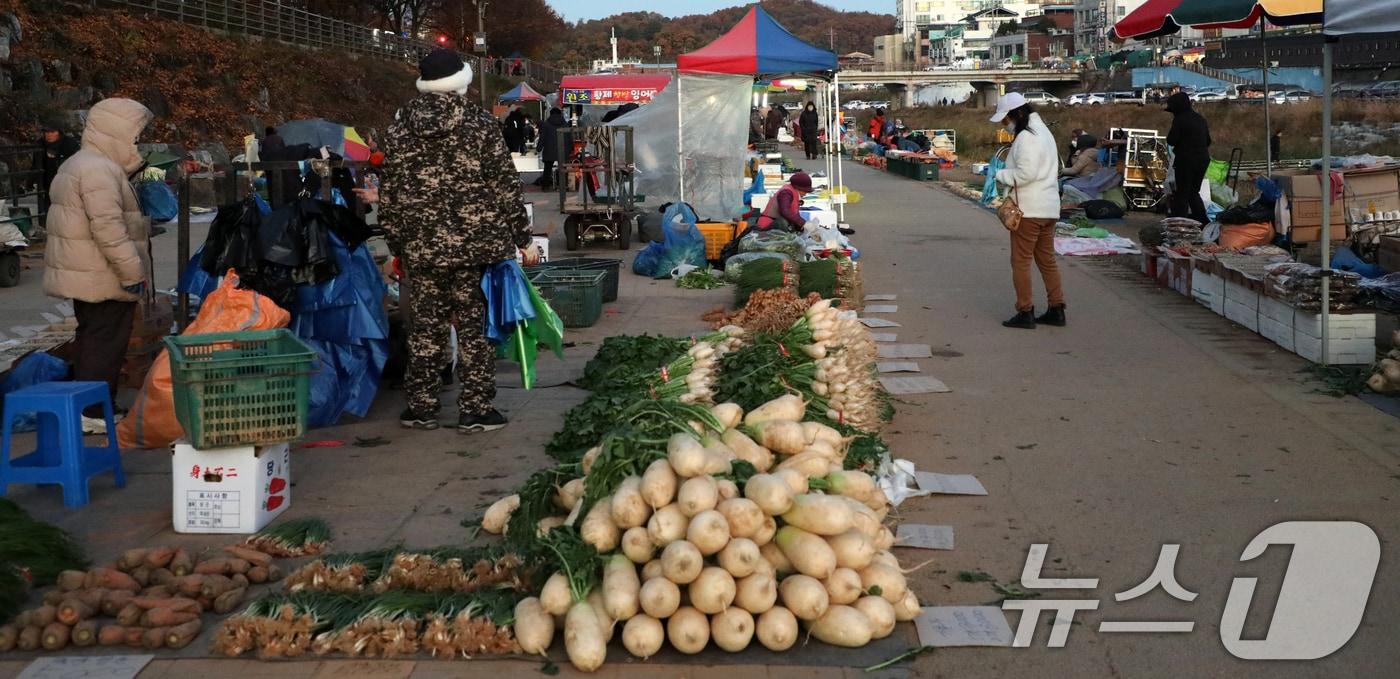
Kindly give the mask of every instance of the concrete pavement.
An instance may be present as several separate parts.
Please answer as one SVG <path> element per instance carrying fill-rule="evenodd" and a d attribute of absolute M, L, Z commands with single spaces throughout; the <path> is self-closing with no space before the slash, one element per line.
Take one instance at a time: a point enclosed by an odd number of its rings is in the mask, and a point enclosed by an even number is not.
<path fill-rule="evenodd" d="M 936 358 L 922 361 L 924 373 L 948 382 L 954 393 L 902 398 L 886 437 L 897 454 L 930 471 L 977 474 L 990 495 L 911 499 L 898 510 L 901 521 L 953 525 L 957 546 L 909 577 L 924 605 L 975 605 L 999 600 L 989 584 L 960 582 L 960 571 L 983 571 L 1006 583 L 1018 581 L 1030 544 L 1049 543 L 1045 576 L 1101 579 L 1093 591 L 1043 592 L 1043 598 L 1098 599 L 1098 610 L 1077 614 L 1064 649 L 1045 649 L 1048 622 L 1038 622 L 1034 649 L 943 649 L 888 672 L 886 676 L 959 677 L 1389 676 L 1400 652 L 1391 640 L 1399 584 L 1385 551 L 1361 629 L 1343 650 L 1315 662 L 1245 662 L 1229 656 L 1219 638 L 1219 624 L 1232 577 L 1259 576 L 1259 601 L 1273 602 L 1289 556 L 1285 547 L 1243 565 L 1240 552 L 1259 531 L 1286 519 L 1345 519 L 1370 524 L 1387 552 L 1400 522 L 1392 505 L 1400 495 L 1400 444 L 1395 420 L 1356 400 L 1316 395 L 1299 359 L 1108 260 L 1063 260 L 1071 326 L 1030 332 L 1006 330 L 998 323 L 1012 312 L 1006 236 L 993 215 L 933 186 L 849 165 L 846 179 L 865 199 L 847 211 L 865 260 L 866 292 L 899 294 L 899 342 L 932 344 Z M 396 429 L 401 394 L 384 391 L 367 421 L 312 432 L 307 439 L 336 439 L 348 445 L 297 451 L 292 515 L 319 515 L 333 522 L 337 550 L 352 551 L 393 543 L 436 545 L 466 538 L 458 523 L 515 486 L 546 460 L 541 447 L 582 393 L 567 386 L 531 390 L 503 388 L 499 402 L 514 421 L 507 430 L 477 437 Z M 30 510 L 75 532 L 101 560 L 128 546 L 171 542 L 212 548 L 230 541 L 216 536 L 177 536 L 169 530 L 169 454 L 152 451 L 127 453 L 129 488 L 114 492 L 106 480 L 94 481 L 92 507 L 66 512 L 55 489 L 14 488 L 12 496 Z M 699 314 L 727 300 L 729 291 L 685 291 L 623 273 L 622 296 L 597 327 L 572 334 L 568 362 L 544 361 L 541 385 L 558 385 L 589 358 L 601 338 L 618 333 L 686 333 L 700 329 Z M 165 653 L 140 676 L 460 676 L 534 673 L 537 663 L 341 662 L 256 663 L 206 659 L 207 636 L 171 658 Z M 855 655 L 791 653 L 773 664 L 741 664 L 713 649 L 688 664 L 628 664 L 617 646 L 602 673 L 629 676 L 847 676 Z M 1123 604 L 1112 598 L 1147 578 L 1164 543 L 1181 544 L 1176 579 L 1199 597 L 1188 605 L 1157 591 Z M 1190 634 L 1099 633 L 1103 621 L 1184 620 L 1196 623 Z M 1256 603 L 1246 630 L 1262 637 L 1272 605 Z M 384 448 L 355 448 L 354 438 L 379 435 L 393 442 Z M 899 550 L 903 564 L 920 564 L 929 552 Z M 0 661 L 0 677 L 15 674 L 25 663 Z M 611 257 L 617 251 L 600 248 L 582 254 Z"/>

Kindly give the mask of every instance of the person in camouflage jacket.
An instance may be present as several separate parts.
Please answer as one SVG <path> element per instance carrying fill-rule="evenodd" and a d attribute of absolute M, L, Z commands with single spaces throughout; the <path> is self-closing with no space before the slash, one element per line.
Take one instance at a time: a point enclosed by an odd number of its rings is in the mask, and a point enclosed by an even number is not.
<path fill-rule="evenodd" d="M 495 393 L 494 351 L 484 336 L 485 300 L 480 281 L 487 266 L 524 254 L 527 265 L 537 261 L 518 177 L 495 119 L 465 96 L 473 72 L 454 51 L 438 49 L 420 61 L 419 95 L 398 111 L 380 144 L 385 156 L 378 193 L 380 219 L 389 245 L 400 257 L 411 286 L 408 339 L 409 360 L 405 382 L 408 405 L 400 420 L 406 428 L 437 429 L 438 395 L 452 327 L 457 327 L 460 430 L 464 432 L 490 431 L 505 426 L 505 418 L 491 406 Z"/>

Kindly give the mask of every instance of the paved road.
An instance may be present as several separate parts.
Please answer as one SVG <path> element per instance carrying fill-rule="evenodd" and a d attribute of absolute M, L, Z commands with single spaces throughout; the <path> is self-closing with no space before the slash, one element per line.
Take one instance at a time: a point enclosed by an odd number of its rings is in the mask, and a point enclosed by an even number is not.
<path fill-rule="evenodd" d="M 899 294 L 899 342 L 931 344 L 937 355 L 923 369 L 951 385 L 951 394 L 903 398 L 887 437 L 898 455 L 929 471 L 977 474 L 990 495 L 912 499 L 899 510 L 903 521 L 953 525 L 957 546 L 910 577 L 925 605 L 979 605 L 999 598 L 988 583 L 960 583 L 959 571 L 983 571 L 1006 583 L 1018 580 L 1031 543 L 1049 543 L 1046 576 L 1100 579 L 1098 589 L 1043 597 L 1099 599 L 1099 610 L 1077 614 L 1064 649 L 1044 649 L 1049 625 L 1037 623 L 1036 649 L 945 649 L 905 665 L 886 676 L 967 677 L 1391 676 L 1400 653 L 1393 641 L 1399 583 L 1391 560 L 1384 558 L 1362 627 L 1347 648 L 1313 664 L 1246 662 L 1231 658 L 1220 641 L 1219 624 L 1232 576 L 1258 575 L 1260 601 L 1273 601 L 1288 554 L 1277 548 L 1246 565 L 1237 560 L 1253 536 L 1276 522 L 1301 519 L 1355 520 L 1373 527 L 1387 550 L 1399 526 L 1394 504 L 1400 497 L 1400 442 L 1394 420 L 1357 401 L 1316 395 L 1297 358 L 1109 261 L 1065 261 L 1071 324 L 1068 328 L 1010 332 L 998 323 L 1012 311 L 1005 236 L 993 215 L 929 185 L 849 166 L 846 176 L 865 200 L 848 211 L 866 260 L 866 292 Z M 352 551 L 395 543 L 430 545 L 462 540 L 459 521 L 518 484 L 546 460 L 540 448 L 581 393 L 556 385 L 585 362 L 601 337 L 624 332 L 686 333 L 699 328 L 698 314 L 726 299 L 726 292 L 687 291 L 623 274 L 622 298 L 595 328 L 576 333 L 568 361 L 544 363 L 540 390 L 503 389 L 499 402 L 514 421 L 508 430 L 466 439 L 447 432 L 401 432 L 391 420 L 402 403 L 398 392 L 383 393 L 369 420 L 315 432 L 309 438 L 353 441 L 356 436 L 384 435 L 393 445 L 381 448 L 326 448 L 298 451 L 293 515 L 324 515 L 336 526 L 337 549 Z M 118 494 L 103 480 L 94 481 L 93 506 L 69 513 L 48 489 L 23 489 L 13 494 L 25 507 L 78 533 L 100 560 L 134 544 L 225 544 L 218 536 L 176 536 L 169 531 L 169 454 L 154 451 L 127 454 L 130 486 Z M 628 665 L 617 647 L 604 671 L 614 676 L 855 677 L 853 656 L 789 654 L 769 665 L 736 666 L 718 652 L 695 659 L 704 665 Z M 208 643 L 204 639 L 179 653 L 186 659 L 157 661 L 142 676 L 313 676 L 350 671 L 351 663 L 252 663 L 201 660 Z M 352 665 L 364 676 L 385 677 L 533 673 L 537 664 L 407 662 Z M 1119 604 L 1112 597 L 1147 578 L 1164 543 L 1181 544 L 1176 577 L 1199 598 L 1186 605 L 1159 591 Z M 1099 633 L 1102 621 L 1184 620 L 1196 623 L 1190 635 Z M 1261 636 L 1271 606 L 1256 605 L 1247 629 Z M 918 564 L 928 553 L 904 551 L 901 561 Z M 24 665 L 0 662 L 0 677 Z"/>

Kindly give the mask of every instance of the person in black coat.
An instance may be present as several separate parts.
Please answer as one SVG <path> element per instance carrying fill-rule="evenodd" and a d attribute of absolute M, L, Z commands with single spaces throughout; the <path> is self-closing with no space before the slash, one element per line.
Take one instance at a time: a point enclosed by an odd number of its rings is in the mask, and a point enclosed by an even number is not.
<path fill-rule="evenodd" d="M 813 102 L 808 102 L 799 118 L 800 131 L 807 159 L 812 160 L 816 159 L 820 156 L 819 134 L 820 122 L 816 107 Z"/>
<path fill-rule="evenodd" d="M 265 130 L 264 136 L 259 145 L 260 157 L 267 160 L 279 159 L 280 155 L 285 151 L 286 145 L 284 140 L 274 127 L 268 126 Z"/>
<path fill-rule="evenodd" d="M 524 114 L 518 106 L 510 112 L 504 123 L 504 137 L 508 150 L 513 153 L 523 153 L 526 134 L 525 128 L 526 124 Z"/>
<path fill-rule="evenodd" d="M 78 141 L 70 135 L 65 134 L 55 126 L 44 126 L 39 142 L 40 149 L 35 155 L 35 168 L 41 170 L 42 193 L 40 211 L 46 214 L 50 204 L 48 192 L 61 164 L 81 149 Z"/>
<path fill-rule="evenodd" d="M 541 151 L 541 159 L 543 167 L 543 173 L 538 183 L 542 187 L 547 190 L 552 189 L 554 185 L 554 166 L 559 160 L 559 149 L 558 130 L 569 126 L 560 108 L 552 108 L 546 120 L 542 123 L 539 147 Z"/>
<path fill-rule="evenodd" d="M 1203 224 L 1209 221 L 1200 189 L 1205 178 L 1211 159 L 1209 148 L 1212 142 L 1208 124 L 1204 117 L 1194 111 L 1189 96 L 1183 92 L 1178 92 L 1169 98 L 1166 110 L 1175 116 L 1166 140 L 1175 155 L 1174 167 L 1176 184 L 1171 197 L 1170 217 L 1188 217 Z"/>

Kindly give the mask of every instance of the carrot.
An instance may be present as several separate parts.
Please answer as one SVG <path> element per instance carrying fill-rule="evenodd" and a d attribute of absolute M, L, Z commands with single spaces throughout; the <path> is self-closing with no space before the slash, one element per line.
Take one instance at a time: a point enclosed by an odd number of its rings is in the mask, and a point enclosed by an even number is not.
<path fill-rule="evenodd" d="M 223 558 L 215 558 L 203 561 L 195 565 L 193 572 L 196 574 L 205 574 L 203 575 L 216 574 L 223 575 L 231 572 L 230 560 Z"/>
<path fill-rule="evenodd" d="M 96 612 L 95 607 L 75 596 L 64 601 L 57 609 L 57 621 L 65 625 L 74 625 L 80 621 L 93 617 Z"/>
<path fill-rule="evenodd" d="M 182 548 L 178 548 L 174 553 L 171 560 L 168 565 L 169 570 L 176 576 L 184 576 L 193 572 L 193 560 L 187 551 Z"/>
<path fill-rule="evenodd" d="M 268 576 L 268 568 L 260 566 L 255 566 L 250 568 L 246 576 L 250 583 L 255 584 L 261 584 L 267 582 Z"/>
<path fill-rule="evenodd" d="M 230 578 L 234 584 L 234 588 L 245 588 L 250 586 L 251 582 L 249 578 L 246 574 L 236 573 Z"/>
<path fill-rule="evenodd" d="M 117 567 L 123 571 L 130 572 L 144 564 L 146 560 L 150 550 L 143 548 L 135 548 L 126 550 L 117 562 Z"/>
<path fill-rule="evenodd" d="M 31 651 L 39 648 L 42 634 L 42 628 L 33 625 L 29 625 L 22 629 L 17 637 L 16 648 L 22 651 Z"/>
<path fill-rule="evenodd" d="M 202 589 L 206 576 L 200 575 L 186 575 L 177 578 L 172 584 L 175 591 L 182 595 L 189 596 L 197 596 Z"/>
<path fill-rule="evenodd" d="M 153 628 L 168 627 L 184 623 L 199 617 L 199 613 L 158 608 L 146 610 L 142 615 L 139 624 L 149 629 Z"/>
<path fill-rule="evenodd" d="M 134 598 L 130 603 L 143 610 L 160 609 L 201 613 L 197 600 L 181 597 L 173 597 L 164 599 L 146 598 Z"/>
<path fill-rule="evenodd" d="M 83 588 L 87 576 L 86 572 L 74 570 L 65 570 L 60 573 L 57 578 L 57 584 L 59 588 L 64 591 L 73 591 Z"/>
<path fill-rule="evenodd" d="M 116 624 L 108 624 L 103 626 L 98 630 L 97 639 L 97 643 L 102 646 L 115 646 L 123 644 L 126 638 L 126 628 Z"/>
<path fill-rule="evenodd" d="M 169 585 L 154 585 L 142 591 L 139 596 L 142 598 L 152 598 L 156 599 L 173 597 L 177 592 L 173 591 Z"/>
<path fill-rule="evenodd" d="M 198 618 L 170 629 L 166 637 L 165 642 L 166 647 L 173 649 L 180 649 L 190 644 L 198 635 L 202 627 L 202 623 Z"/>
<path fill-rule="evenodd" d="M 143 613 L 143 609 L 133 603 L 129 603 L 118 612 L 116 619 L 119 624 L 125 627 L 131 627 L 137 625 L 141 616 Z"/>
<path fill-rule="evenodd" d="M 67 646 L 71 635 L 71 627 L 60 622 L 54 622 L 45 627 L 43 631 L 41 644 L 45 650 L 53 651 L 60 650 Z"/>
<path fill-rule="evenodd" d="M 174 580 L 175 576 L 168 568 L 156 568 L 151 571 L 150 580 L 150 585 L 164 585 Z"/>
<path fill-rule="evenodd" d="M 119 611 L 127 605 L 134 596 L 133 593 L 123 590 L 110 590 L 104 598 L 101 605 L 101 611 L 103 615 L 110 617 L 115 617 Z"/>
<path fill-rule="evenodd" d="M 135 581 L 142 587 L 147 587 L 150 583 L 150 577 L 153 569 L 143 565 L 131 570 L 130 574 Z"/>
<path fill-rule="evenodd" d="M 13 625 L 4 625 L 0 627 L 0 653 L 8 652 L 14 648 L 18 640 L 19 628 Z"/>
<path fill-rule="evenodd" d="M 56 620 L 57 610 L 55 606 L 46 604 L 32 611 L 28 623 L 33 626 L 42 628 L 52 623 Z"/>
<path fill-rule="evenodd" d="M 213 598 L 205 597 L 200 597 L 197 602 L 202 610 L 212 610 L 214 602 Z"/>
<path fill-rule="evenodd" d="M 128 646 L 134 648 L 142 648 L 144 645 L 143 639 L 148 630 L 138 627 L 127 627 L 124 631 L 124 636 L 123 643 Z"/>
<path fill-rule="evenodd" d="M 233 556 L 247 561 L 253 566 L 257 566 L 266 567 L 272 563 L 272 558 L 270 555 L 239 545 L 224 547 L 225 552 Z"/>
<path fill-rule="evenodd" d="M 100 588 L 121 589 L 132 591 L 138 591 L 142 588 L 137 581 L 129 575 L 118 570 L 109 568 L 97 568 L 88 572 L 85 582 L 85 586 L 90 589 Z"/>
<path fill-rule="evenodd" d="M 158 649 L 164 646 L 168 632 L 168 628 L 160 627 L 146 629 L 142 637 L 142 646 L 147 649 Z"/>
<path fill-rule="evenodd" d="M 280 581 L 283 577 L 283 573 L 280 567 L 275 564 L 267 566 L 268 573 L 267 582 L 275 582 Z"/>
<path fill-rule="evenodd" d="M 166 568 L 171 562 L 176 553 L 176 549 L 172 547 L 159 547 L 148 550 L 145 556 L 145 564 L 153 569 L 159 569 Z"/>
<path fill-rule="evenodd" d="M 204 583 L 201 588 L 200 596 L 206 598 L 215 598 L 224 592 L 235 588 L 234 582 L 231 578 L 219 575 L 210 575 L 205 578 Z"/>
<path fill-rule="evenodd" d="M 93 645 L 97 640 L 98 629 L 96 620 L 82 620 L 75 625 L 72 630 L 71 640 L 74 645 L 84 647 Z"/>
<path fill-rule="evenodd" d="M 213 607 L 214 612 L 220 614 L 226 614 L 231 612 L 244 599 L 246 592 L 246 588 L 239 588 L 227 591 L 220 595 L 214 600 Z"/>

